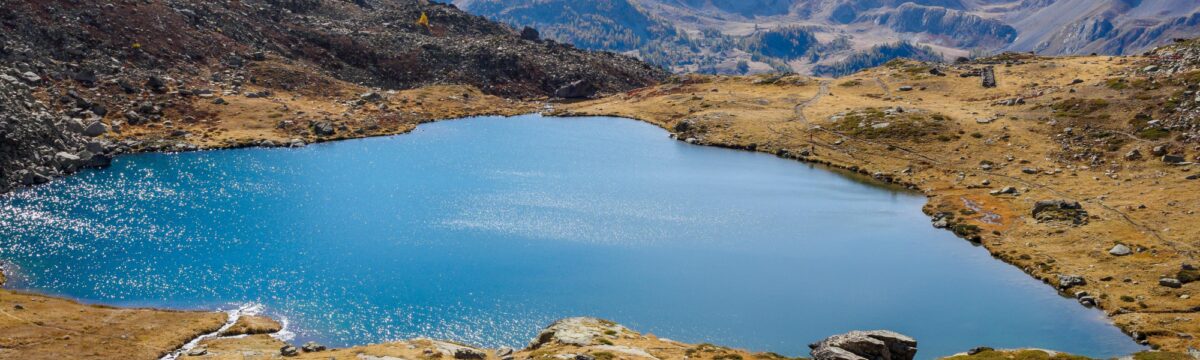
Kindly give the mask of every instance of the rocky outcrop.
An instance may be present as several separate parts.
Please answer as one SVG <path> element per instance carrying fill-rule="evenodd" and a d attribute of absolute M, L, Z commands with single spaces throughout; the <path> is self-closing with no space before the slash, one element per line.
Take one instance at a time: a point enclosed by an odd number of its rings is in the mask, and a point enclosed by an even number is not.
<path fill-rule="evenodd" d="M 830 337 L 811 345 L 811 354 L 815 360 L 910 360 L 915 357 L 917 350 L 917 343 L 914 339 L 895 332 L 882 330 L 874 331 L 855 331 Z"/>
<path fill-rule="evenodd" d="M 1076 225 L 1082 225 L 1087 223 L 1088 219 L 1088 214 L 1078 202 L 1065 200 L 1045 200 L 1036 202 L 1032 212 L 1033 217 L 1039 222 L 1045 223 L 1056 222 L 1064 222 Z"/>
<path fill-rule="evenodd" d="M 558 320 L 540 332 L 536 338 L 528 345 L 527 349 L 538 349 L 551 344 L 581 346 L 593 345 L 606 331 L 621 332 L 625 327 L 602 319 L 586 317 L 575 317 Z"/>

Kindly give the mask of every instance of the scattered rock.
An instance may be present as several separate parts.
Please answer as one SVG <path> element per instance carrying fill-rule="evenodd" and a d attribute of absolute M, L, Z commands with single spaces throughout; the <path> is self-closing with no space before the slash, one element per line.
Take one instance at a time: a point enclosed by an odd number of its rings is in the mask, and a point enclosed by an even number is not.
<path fill-rule="evenodd" d="M 330 136 L 335 135 L 336 131 L 332 123 L 328 121 L 317 121 L 312 124 L 312 127 L 315 134 L 319 136 Z"/>
<path fill-rule="evenodd" d="M 203 356 L 208 354 L 208 352 L 207 348 L 203 347 L 196 347 L 187 352 L 188 357 L 189 356 Z"/>
<path fill-rule="evenodd" d="M 1014 187 L 1010 186 L 1006 186 L 1000 189 L 991 191 L 988 193 L 995 196 L 998 195 L 1013 195 L 1018 194 L 1018 190 Z"/>
<path fill-rule="evenodd" d="M 1183 284 L 1179 279 L 1171 278 L 1161 278 L 1158 285 L 1171 288 L 1181 288 Z"/>
<path fill-rule="evenodd" d="M 302 346 L 301 349 L 304 352 L 318 352 L 327 350 L 326 346 L 312 341 L 309 341 Z"/>
<path fill-rule="evenodd" d="M 1060 274 L 1058 277 L 1059 281 L 1058 288 L 1064 290 L 1072 288 L 1072 287 L 1086 285 L 1086 280 L 1082 276 L 1076 275 L 1064 275 Z"/>
<path fill-rule="evenodd" d="M 1151 155 L 1158 157 L 1158 156 L 1162 156 L 1166 155 L 1169 149 L 1167 145 L 1160 145 L 1153 147 L 1151 151 Z"/>
<path fill-rule="evenodd" d="M 1170 154 L 1166 155 L 1163 155 L 1161 159 L 1164 163 L 1173 164 L 1180 164 L 1186 162 L 1186 160 L 1183 156 L 1177 155 Z"/>
<path fill-rule="evenodd" d="M 1131 161 L 1138 160 L 1142 159 L 1142 155 L 1140 151 L 1138 149 L 1134 149 L 1125 154 L 1124 159 L 1128 161 Z"/>
<path fill-rule="evenodd" d="M 371 102 L 378 102 L 383 100 L 383 96 L 377 92 L 371 91 L 373 92 L 368 92 L 360 95 L 360 99 L 364 101 Z"/>
<path fill-rule="evenodd" d="M 1087 223 L 1088 214 L 1078 202 L 1063 200 L 1045 200 L 1036 202 L 1031 214 L 1039 223 L 1054 222 L 1069 222 L 1075 225 L 1082 225 Z"/>
<path fill-rule="evenodd" d="M 91 123 L 84 128 L 83 135 L 91 137 L 97 137 L 103 135 L 109 131 L 109 127 L 99 121 Z"/>
<path fill-rule="evenodd" d="M 1132 254 L 1132 250 L 1127 246 L 1123 244 L 1118 244 L 1110 249 L 1109 253 L 1114 256 L 1124 256 Z"/>
<path fill-rule="evenodd" d="M 298 356 L 300 353 L 299 349 L 294 346 L 290 345 L 286 345 L 280 348 L 280 355 L 287 357 L 291 357 Z"/>

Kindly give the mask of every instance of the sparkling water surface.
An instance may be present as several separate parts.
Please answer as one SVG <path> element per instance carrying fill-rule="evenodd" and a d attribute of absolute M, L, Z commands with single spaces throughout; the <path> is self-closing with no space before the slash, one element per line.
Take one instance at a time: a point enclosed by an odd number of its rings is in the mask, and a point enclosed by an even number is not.
<path fill-rule="evenodd" d="M 947 355 L 977 346 L 1050 348 L 1095 356 L 1116 356 L 1141 349 L 1094 310 L 1087 309 L 948 232 L 932 228 L 920 209 L 926 199 L 918 194 L 875 186 L 856 178 L 768 155 L 683 144 L 649 124 L 618 118 L 551 118 L 532 115 L 509 118 L 487 117 L 424 124 L 411 134 L 313 145 L 302 149 L 249 149 L 119 157 L 110 169 L 85 173 L 0 197 L 0 254 L 13 278 L 8 287 L 66 296 L 94 303 L 190 309 L 230 308 L 243 303 L 262 303 L 270 315 L 285 318 L 297 341 L 315 340 L 338 347 L 422 336 L 452 339 L 485 346 L 521 346 L 556 318 L 585 315 L 609 318 L 638 330 L 681 341 L 706 342 L 791 355 L 807 355 L 807 344 L 832 334 L 859 329 L 891 329 L 917 338 L 922 358 Z"/>

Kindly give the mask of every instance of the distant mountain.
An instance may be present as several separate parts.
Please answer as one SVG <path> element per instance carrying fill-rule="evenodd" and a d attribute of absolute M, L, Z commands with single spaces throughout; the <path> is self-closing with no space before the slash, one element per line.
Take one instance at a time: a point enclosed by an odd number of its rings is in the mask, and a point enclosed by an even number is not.
<path fill-rule="evenodd" d="M 731 73 L 779 71 L 811 72 L 817 69 L 844 68 L 849 64 L 875 62 L 854 60 L 882 56 L 940 56 L 948 58 L 1011 51 L 1033 51 L 1049 55 L 1082 54 L 1134 54 L 1183 38 L 1200 36 L 1200 0 L 730 0 L 455 0 L 455 4 L 467 11 L 519 27 L 530 26 L 542 31 L 545 37 L 587 48 L 624 52 L 680 72 L 697 71 Z M 908 44 L 922 51 L 879 51 L 878 45 Z"/>

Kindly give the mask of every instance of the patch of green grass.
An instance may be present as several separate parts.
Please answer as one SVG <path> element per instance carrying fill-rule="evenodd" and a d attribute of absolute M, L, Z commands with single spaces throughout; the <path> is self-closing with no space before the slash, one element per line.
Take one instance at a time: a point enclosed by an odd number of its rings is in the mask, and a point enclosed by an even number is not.
<path fill-rule="evenodd" d="M 596 360 L 612 360 L 616 358 L 616 357 L 613 353 L 609 352 L 596 352 L 589 354 Z"/>
<path fill-rule="evenodd" d="M 878 108 L 865 108 L 845 113 L 842 118 L 832 123 L 832 129 L 838 132 L 855 137 L 871 139 L 885 138 L 892 139 L 916 139 L 936 135 L 945 131 L 949 122 L 946 115 L 909 112 L 889 114 Z"/>
<path fill-rule="evenodd" d="M 720 354 L 715 356 L 711 359 L 716 360 L 743 360 L 743 356 L 739 354 Z"/>
<path fill-rule="evenodd" d="M 1109 101 L 1102 99 L 1085 99 L 1074 98 L 1061 101 L 1051 106 L 1057 116 L 1064 117 L 1076 118 L 1090 115 L 1109 106 Z"/>
<path fill-rule="evenodd" d="M 974 355 L 963 355 L 945 358 L 947 360 L 1090 360 L 1090 358 L 1062 353 L 1052 356 L 1043 351 L 1037 350 L 996 351 L 992 350 L 987 350 Z"/>
<path fill-rule="evenodd" d="M 1157 140 L 1166 138 L 1170 136 L 1170 131 L 1168 130 L 1156 127 L 1150 127 L 1142 130 L 1138 132 L 1138 136 L 1147 139 L 1153 140 Z"/>
<path fill-rule="evenodd" d="M 615 344 L 611 341 L 607 339 L 599 339 L 598 342 L 603 345 L 613 345 Z"/>
<path fill-rule="evenodd" d="M 604 330 L 604 334 L 611 336 L 614 336 L 618 334 L 619 333 L 615 330 L 608 329 L 610 330 Z"/>
<path fill-rule="evenodd" d="M 1182 353 L 1156 351 L 1143 351 L 1133 355 L 1134 360 L 1193 360 L 1192 356 Z"/>
<path fill-rule="evenodd" d="M 1133 302 L 1137 300 L 1133 297 L 1128 295 L 1122 295 L 1121 297 L 1120 295 L 1120 300 L 1124 302 Z"/>

